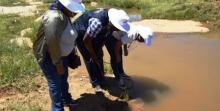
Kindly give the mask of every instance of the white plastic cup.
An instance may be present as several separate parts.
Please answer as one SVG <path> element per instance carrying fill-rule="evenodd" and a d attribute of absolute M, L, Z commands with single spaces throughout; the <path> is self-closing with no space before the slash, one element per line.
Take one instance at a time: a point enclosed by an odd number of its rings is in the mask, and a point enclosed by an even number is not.
<path fill-rule="evenodd" d="M 152 44 L 152 36 L 149 36 L 149 37 L 145 39 L 145 43 L 147 46 L 151 46 Z"/>

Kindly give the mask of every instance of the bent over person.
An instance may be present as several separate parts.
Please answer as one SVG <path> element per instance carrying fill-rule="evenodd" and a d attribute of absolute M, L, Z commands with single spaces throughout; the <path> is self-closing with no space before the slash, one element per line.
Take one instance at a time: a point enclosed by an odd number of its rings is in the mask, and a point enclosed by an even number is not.
<path fill-rule="evenodd" d="M 103 76 L 102 63 L 103 63 L 100 58 L 102 58 L 102 48 L 107 38 L 111 36 L 108 35 L 111 35 L 113 31 L 121 31 L 128 32 L 130 29 L 130 23 L 128 22 L 129 18 L 125 11 L 112 8 L 108 9 L 97 9 L 89 11 L 80 16 L 73 24 L 77 31 L 78 32 L 77 45 L 78 48 L 83 57 L 87 70 L 89 74 L 92 85 L 95 89 L 97 93 L 98 92 L 102 91 L 101 87 L 100 86 L 102 83 Z"/>

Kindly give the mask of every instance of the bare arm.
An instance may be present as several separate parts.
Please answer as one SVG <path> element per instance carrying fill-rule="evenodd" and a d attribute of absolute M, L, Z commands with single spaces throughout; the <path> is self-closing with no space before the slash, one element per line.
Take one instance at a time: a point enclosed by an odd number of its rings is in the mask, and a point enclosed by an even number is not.
<path fill-rule="evenodd" d="M 85 34 L 83 41 L 85 45 L 85 46 L 88 51 L 90 55 L 91 59 L 94 59 L 92 60 L 96 59 L 96 54 L 93 47 L 92 42 L 92 36 L 91 38 L 89 34 Z"/>
<path fill-rule="evenodd" d="M 115 54 L 117 63 L 120 63 L 121 61 L 121 52 L 120 54 L 122 44 L 121 41 L 116 41 L 115 45 L 114 49 L 115 47 Z"/>
<path fill-rule="evenodd" d="M 86 48 L 88 51 L 90 55 L 91 60 L 92 62 L 96 62 L 97 55 L 96 54 L 93 47 L 92 39 L 96 37 L 100 32 L 102 28 L 102 24 L 100 20 L 96 18 L 90 18 L 88 22 L 89 25 L 85 34 L 83 40 L 84 43 Z"/>

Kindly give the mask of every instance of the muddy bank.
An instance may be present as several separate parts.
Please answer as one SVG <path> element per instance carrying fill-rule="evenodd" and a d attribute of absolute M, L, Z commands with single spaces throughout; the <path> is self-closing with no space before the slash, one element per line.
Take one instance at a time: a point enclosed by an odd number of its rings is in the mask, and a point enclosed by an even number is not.
<path fill-rule="evenodd" d="M 194 32 L 200 33 L 198 32 L 202 33 L 209 32 L 209 29 L 203 26 L 203 24 L 197 21 L 187 20 L 180 21 L 176 20 L 157 19 L 146 19 L 141 21 L 135 22 L 134 23 L 138 25 L 142 25 L 152 28 L 155 32 L 159 32 L 174 33 L 196 33 Z"/>

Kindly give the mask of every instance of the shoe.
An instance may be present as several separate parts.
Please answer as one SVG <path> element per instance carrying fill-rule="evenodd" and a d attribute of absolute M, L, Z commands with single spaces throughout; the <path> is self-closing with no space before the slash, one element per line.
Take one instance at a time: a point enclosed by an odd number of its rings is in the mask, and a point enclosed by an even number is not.
<path fill-rule="evenodd" d="M 72 99 L 64 100 L 63 99 L 63 103 L 65 107 L 76 106 L 78 105 L 78 101 L 74 100 L 71 98 Z"/>
<path fill-rule="evenodd" d="M 96 85 L 95 88 L 95 92 L 98 93 L 102 92 L 103 91 L 100 85 Z"/>
<path fill-rule="evenodd" d="M 126 88 L 125 82 L 123 78 L 119 79 L 119 88 L 123 89 L 127 89 Z"/>
<path fill-rule="evenodd" d="M 129 80 L 131 80 L 131 77 L 126 74 L 123 74 L 121 78 Z"/>

